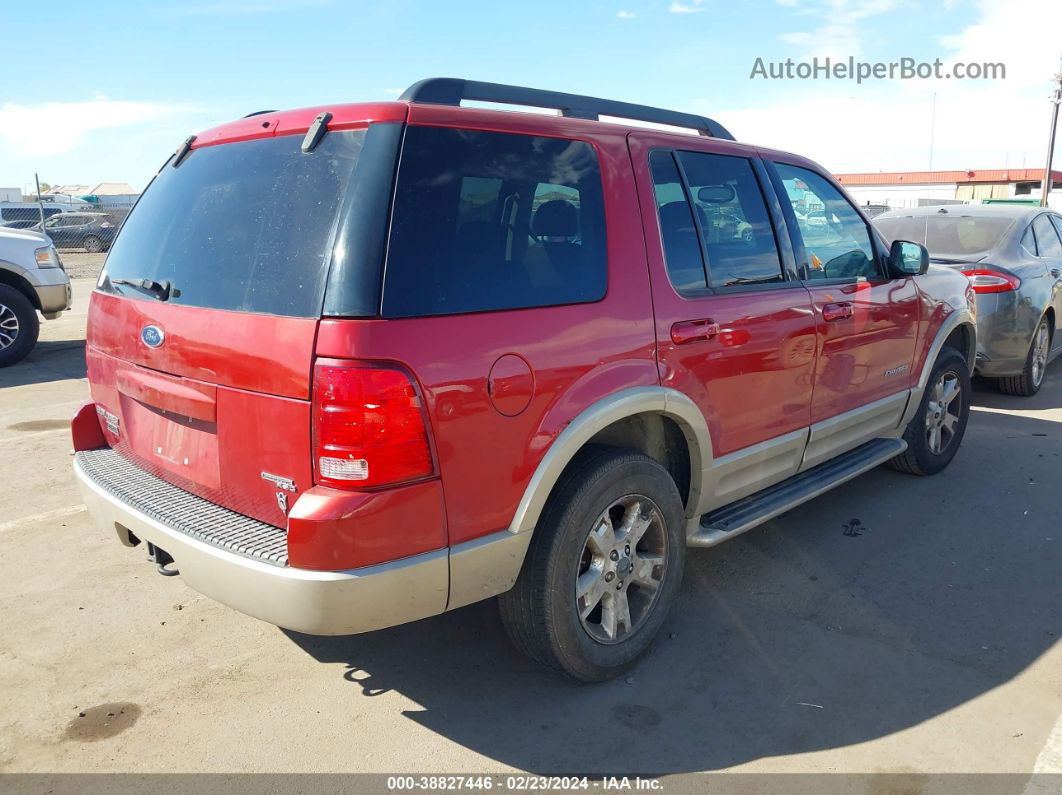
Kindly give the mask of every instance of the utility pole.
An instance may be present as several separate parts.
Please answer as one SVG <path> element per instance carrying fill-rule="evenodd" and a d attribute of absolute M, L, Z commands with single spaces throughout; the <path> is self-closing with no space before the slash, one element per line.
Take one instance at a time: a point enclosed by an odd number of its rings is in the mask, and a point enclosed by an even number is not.
<path fill-rule="evenodd" d="M 43 199 L 42 199 L 38 174 L 35 172 L 35 178 L 36 188 L 40 218 L 41 232 L 44 233 L 44 228 L 45 216 L 44 212 Z"/>
<path fill-rule="evenodd" d="M 1062 101 L 1062 59 L 1060 59 L 1060 71 L 1054 78 L 1056 85 L 1050 100 L 1053 105 L 1048 142 L 1047 158 L 1042 186 L 1042 197 L 1040 203 L 1041 207 L 1047 207 L 1049 193 L 1051 189 L 1052 175 L 1052 165 L 1059 106 Z"/>

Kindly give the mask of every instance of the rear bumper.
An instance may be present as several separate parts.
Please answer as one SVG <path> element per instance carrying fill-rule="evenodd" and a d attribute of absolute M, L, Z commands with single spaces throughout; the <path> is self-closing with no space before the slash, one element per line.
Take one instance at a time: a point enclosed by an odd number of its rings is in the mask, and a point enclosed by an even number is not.
<path fill-rule="evenodd" d="M 441 613 L 447 608 L 449 582 L 448 549 L 443 549 L 377 565 L 339 572 L 315 571 L 275 565 L 233 553 L 190 536 L 163 523 L 117 498 L 91 479 L 75 459 L 74 468 L 82 498 L 89 512 L 104 529 L 115 531 L 123 545 L 132 545 L 130 533 L 159 547 L 174 557 L 174 565 L 191 588 L 236 610 L 284 628 L 309 634 L 326 635 L 354 634 L 400 624 Z"/>

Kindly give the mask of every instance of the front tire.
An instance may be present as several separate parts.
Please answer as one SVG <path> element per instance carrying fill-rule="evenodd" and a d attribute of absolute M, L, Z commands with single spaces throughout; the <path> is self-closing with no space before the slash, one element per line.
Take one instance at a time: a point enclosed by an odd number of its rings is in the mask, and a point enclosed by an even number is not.
<path fill-rule="evenodd" d="M 1023 369 L 1019 375 L 999 378 L 996 383 L 1000 391 L 1006 394 L 1024 397 L 1029 397 L 1034 395 L 1039 391 L 1044 379 L 1051 342 L 1051 332 L 1047 317 L 1043 317 L 1040 322 L 1033 336 Z"/>
<path fill-rule="evenodd" d="M 903 436 L 908 445 L 905 451 L 888 462 L 894 469 L 916 475 L 933 475 L 945 469 L 954 457 L 962 441 L 969 416 L 971 387 L 969 367 L 963 356 L 953 349 L 944 348 L 931 374 L 916 415 L 910 422 Z"/>
<path fill-rule="evenodd" d="M 678 594 L 683 572 L 686 542 L 683 504 L 674 480 L 660 464 L 643 454 L 596 446 L 579 454 L 551 495 L 514 588 L 499 597 L 500 612 L 507 634 L 516 646 L 535 661 L 582 681 L 604 681 L 627 671 L 651 645 Z"/>
<path fill-rule="evenodd" d="M 26 297 L 16 289 L 6 285 L 0 285 L 0 367 L 6 367 L 14 364 L 26 357 L 36 344 L 39 332 L 39 321 L 34 307 Z"/>

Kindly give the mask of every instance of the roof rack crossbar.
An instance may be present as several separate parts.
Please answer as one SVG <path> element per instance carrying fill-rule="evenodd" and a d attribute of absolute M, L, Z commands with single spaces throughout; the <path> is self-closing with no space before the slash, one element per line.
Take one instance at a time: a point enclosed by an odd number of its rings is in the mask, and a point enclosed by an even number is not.
<path fill-rule="evenodd" d="M 423 103 L 459 106 L 462 100 L 471 100 L 556 109 L 568 117 L 596 120 L 602 115 L 643 121 L 695 130 L 702 135 L 728 140 L 735 140 L 726 128 L 709 117 L 618 101 L 524 87 L 454 78 L 428 78 L 412 85 L 400 96 L 401 100 Z"/>

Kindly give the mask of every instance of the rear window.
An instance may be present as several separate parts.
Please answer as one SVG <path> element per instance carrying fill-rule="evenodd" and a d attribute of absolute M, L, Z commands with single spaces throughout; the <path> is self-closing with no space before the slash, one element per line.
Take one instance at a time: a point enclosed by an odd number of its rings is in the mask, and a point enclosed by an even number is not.
<path fill-rule="evenodd" d="M 969 255 L 987 251 L 995 247 L 1012 224 L 1012 220 L 1004 217 L 983 217 L 955 215 L 924 215 L 900 217 L 879 217 L 874 219 L 873 223 L 889 241 L 906 240 L 922 244 L 934 255 Z"/>
<path fill-rule="evenodd" d="M 211 146 L 194 149 L 177 168 L 166 164 L 128 217 L 108 257 L 101 289 L 134 297 L 155 299 L 131 286 L 113 284 L 113 279 L 169 280 L 177 291 L 169 302 L 183 305 L 289 316 L 319 317 L 337 217 L 366 133 L 360 130 L 328 133 L 311 153 L 301 152 L 301 134 Z"/>
<path fill-rule="evenodd" d="M 384 283 L 383 314 L 390 317 L 416 316 L 512 309 L 595 301 L 604 296 L 606 285 L 605 221 L 600 170 L 593 148 L 585 142 L 525 135 L 426 127 L 407 128 L 397 182 Z"/>

